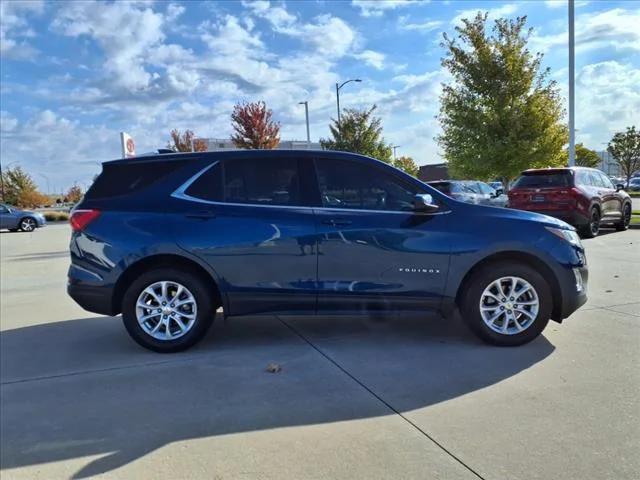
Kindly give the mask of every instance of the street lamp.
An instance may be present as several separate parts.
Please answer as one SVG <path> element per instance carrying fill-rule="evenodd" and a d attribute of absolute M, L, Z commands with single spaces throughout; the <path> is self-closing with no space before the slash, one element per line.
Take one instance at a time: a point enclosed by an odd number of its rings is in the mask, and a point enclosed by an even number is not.
<path fill-rule="evenodd" d="M 569 66 L 569 165 L 570 167 L 575 165 L 575 44 L 574 21 L 574 0 L 568 0 L 568 20 Z"/>
<path fill-rule="evenodd" d="M 299 104 L 303 104 L 305 107 L 306 126 L 307 140 L 307 148 L 310 148 L 310 143 L 311 145 L 310 138 L 309 118 L 308 107 L 308 101 L 301 101 L 303 102 L 299 102 Z"/>
<path fill-rule="evenodd" d="M 361 79 L 351 79 L 341 83 L 343 84 L 336 83 L 336 92 L 337 108 L 338 124 L 339 126 L 341 122 L 340 111 L 339 92 L 342 87 L 351 82 L 358 82 L 358 83 L 362 81 Z"/>
<path fill-rule="evenodd" d="M 39 175 L 43 177 L 46 181 L 47 189 L 47 194 L 49 194 L 51 193 L 50 188 L 49 178 L 45 174 L 39 173 Z"/>
<path fill-rule="evenodd" d="M 400 147 L 400 145 L 394 145 L 392 146 L 393 152 L 393 157 L 395 161 L 396 159 L 396 149 Z"/>

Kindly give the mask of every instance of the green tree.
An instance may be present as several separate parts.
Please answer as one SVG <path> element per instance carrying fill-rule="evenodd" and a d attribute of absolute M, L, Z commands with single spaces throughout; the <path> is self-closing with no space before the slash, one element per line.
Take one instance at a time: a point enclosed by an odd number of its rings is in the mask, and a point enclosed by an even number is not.
<path fill-rule="evenodd" d="M 520 17 L 515 20 L 499 19 L 495 21 L 491 33 L 487 32 L 487 14 L 478 13 L 473 20 L 463 20 L 463 26 L 456 27 L 457 38 L 451 38 L 444 34 L 443 46 L 447 51 L 441 63 L 451 74 L 453 81 L 443 86 L 439 118 L 444 132 L 436 138 L 453 175 L 465 178 L 475 177 L 483 179 L 500 178 L 504 180 L 514 178 L 524 169 L 537 167 L 558 166 L 564 164 L 563 147 L 567 140 L 567 130 L 561 121 L 564 114 L 556 84 L 549 79 L 549 70 L 541 67 L 542 54 L 531 54 L 526 46 L 532 30 L 525 27 L 527 17 Z"/>
<path fill-rule="evenodd" d="M 411 157 L 407 156 L 402 156 L 392 161 L 392 165 L 399 169 L 404 171 L 409 174 L 415 177 L 418 173 L 419 167 Z"/>
<path fill-rule="evenodd" d="M 635 125 L 627 128 L 625 132 L 617 132 L 608 144 L 607 151 L 616 161 L 619 164 L 628 184 L 632 174 L 640 168 L 640 132 L 636 131 Z"/>
<path fill-rule="evenodd" d="M 17 166 L 2 172 L 2 177 L 4 196 L 3 201 L 14 206 L 21 206 L 31 207 L 36 206 L 42 198 L 32 177 L 19 166 Z"/>
<path fill-rule="evenodd" d="M 392 159 L 392 147 L 387 144 L 382 136 L 381 118 L 374 116 L 376 105 L 368 109 L 345 109 L 341 116 L 341 123 L 333 119 L 333 124 L 329 125 L 331 135 L 331 139 L 320 139 L 320 143 L 323 149 L 353 152 L 368 156 L 389 163 Z"/>
<path fill-rule="evenodd" d="M 575 164 L 578 166 L 588 167 L 592 168 L 596 168 L 600 165 L 601 161 L 600 157 L 595 151 L 590 149 L 586 147 L 581 143 L 575 145 Z M 568 157 L 568 149 L 567 151 L 567 159 Z"/>

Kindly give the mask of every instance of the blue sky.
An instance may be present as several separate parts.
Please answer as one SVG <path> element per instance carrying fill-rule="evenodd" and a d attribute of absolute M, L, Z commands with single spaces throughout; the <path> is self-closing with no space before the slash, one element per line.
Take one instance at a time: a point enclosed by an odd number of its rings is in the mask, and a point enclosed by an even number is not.
<path fill-rule="evenodd" d="M 309 100 L 312 140 L 327 136 L 329 120 L 335 116 L 335 82 L 357 77 L 364 81 L 347 85 L 341 93 L 342 108 L 378 104 L 387 142 L 399 145 L 398 153 L 412 156 L 419 164 L 441 162 L 434 136 L 440 131 L 435 117 L 441 85 L 449 79 L 440 66 L 442 32 L 452 33 L 460 18 L 473 16 L 478 10 L 489 11 L 491 18 L 527 15 L 533 34 L 530 49 L 545 53 L 544 62 L 565 94 L 567 89 L 567 7 L 565 1 L 354 1 L 157 2 L 52 2 L 3 0 L 0 4 L 1 158 L 3 167 L 20 164 L 31 172 L 42 188 L 67 188 L 75 182 L 86 184 L 99 169 L 99 162 L 120 156 L 119 131 L 126 130 L 136 139 L 138 153 L 166 146 L 170 129 L 193 129 L 199 137 L 229 137 L 231 112 L 235 102 L 265 100 L 282 126 L 282 139 L 305 139 L 304 108 L 297 102 Z M 576 16 L 576 113 L 577 141 L 599 150 L 614 132 L 640 120 L 640 1 L 577 1 Z"/>

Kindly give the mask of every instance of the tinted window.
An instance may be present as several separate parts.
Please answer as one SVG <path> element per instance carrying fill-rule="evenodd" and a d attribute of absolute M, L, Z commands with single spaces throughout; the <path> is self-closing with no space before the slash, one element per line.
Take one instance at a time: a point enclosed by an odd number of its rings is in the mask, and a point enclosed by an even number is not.
<path fill-rule="evenodd" d="M 8 213 L 8 211 L 9 211 L 7 207 L 3 205 L 0 205 L 0 213 Z"/>
<path fill-rule="evenodd" d="M 563 173 L 551 172 L 547 173 L 543 172 L 544 173 L 525 174 L 518 178 L 514 183 L 513 187 L 525 188 L 530 187 L 542 188 L 547 187 L 567 187 L 571 186 L 571 176 L 570 172 Z"/>
<path fill-rule="evenodd" d="M 443 193 L 446 194 L 450 193 L 452 190 L 452 184 L 448 182 L 441 182 L 437 183 L 433 182 L 429 182 L 429 185 Z"/>
<path fill-rule="evenodd" d="M 478 184 L 480 191 L 484 194 L 495 194 L 495 190 L 488 185 L 480 182 Z"/>
<path fill-rule="evenodd" d="M 601 178 L 600 177 L 597 172 L 589 171 L 589 176 L 591 181 L 591 185 L 597 187 L 604 187 L 604 185 Z"/>
<path fill-rule="evenodd" d="M 91 199 L 96 198 L 105 198 L 129 194 L 147 187 L 176 170 L 185 164 L 181 161 L 137 162 L 130 163 L 104 164 L 103 172 L 97 177 L 93 184 L 86 193 L 85 198 Z"/>
<path fill-rule="evenodd" d="M 608 177 L 604 174 L 601 172 L 594 172 L 600 177 L 602 185 L 606 188 L 613 189 L 614 189 L 614 187 L 612 183 Z"/>
<path fill-rule="evenodd" d="M 413 210 L 413 199 L 418 189 L 405 184 L 394 176 L 371 167 L 354 162 L 331 159 L 323 159 L 316 162 L 316 168 L 323 207 L 378 210 L 407 211 Z"/>
<path fill-rule="evenodd" d="M 223 189 L 222 180 L 222 167 L 221 163 L 217 163 L 200 176 L 185 192 L 187 195 L 198 198 L 211 201 L 221 201 L 223 197 L 222 193 Z"/>
<path fill-rule="evenodd" d="M 243 203 L 273 205 L 300 205 L 299 198 L 299 183 L 297 159 L 262 159 L 244 159 L 227 161 L 224 166 L 225 192 L 225 200 L 230 203 Z"/>
<path fill-rule="evenodd" d="M 591 177 L 588 171 L 580 170 L 578 170 L 575 175 L 575 181 L 577 185 L 590 186 L 592 186 L 592 182 Z"/>

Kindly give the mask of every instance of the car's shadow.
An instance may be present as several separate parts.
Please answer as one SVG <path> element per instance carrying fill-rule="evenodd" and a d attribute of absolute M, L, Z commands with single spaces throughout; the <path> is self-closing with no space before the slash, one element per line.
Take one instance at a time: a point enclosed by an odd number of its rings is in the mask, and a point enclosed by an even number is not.
<path fill-rule="evenodd" d="M 116 469 L 172 442 L 243 432 L 387 416 L 393 412 L 274 316 L 218 321 L 206 339 L 191 351 L 167 357 L 142 350 L 127 337 L 119 319 L 102 317 L 74 320 L 10 330 L 0 333 L 1 371 L 1 466 L 5 469 L 102 454 L 73 475 L 81 479 Z M 367 318 L 317 318 L 285 320 L 311 343 L 397 410 L 407 412 L 470 393 L 515 375 L 550 355 L 555 348 L 543 337 L 519 348 L 495 348 L 480 343 L 455 321 L 432 318 L 403 317 L 375 321 Z M 271 361 L 282 365 L 282 371 L 274 374 L 264 370 Z"/>

